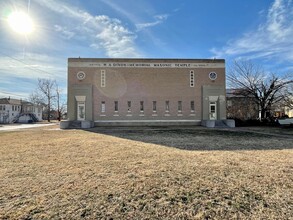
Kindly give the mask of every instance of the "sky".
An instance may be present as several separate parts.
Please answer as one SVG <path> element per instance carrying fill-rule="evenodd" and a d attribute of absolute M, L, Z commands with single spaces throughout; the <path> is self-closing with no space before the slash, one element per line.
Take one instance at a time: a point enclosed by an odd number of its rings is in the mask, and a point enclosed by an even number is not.
<path fill-rule="evenodd" d="M 36 88 L 38 78 L 43 78 L 56 80 L 65 100 L 67 88 L 67 59 L 75 57 L 88 58 L 184 58 L 193 59 L 214 58 L 225 59 L 227 66 L 237 59 L 250 60 L 263 66 L 267 71 L 279 74 L 293 74 L 293 0 L 161 0 L 18 0 L 0 0 L 0 97 L 7 97 L 27 99 Z M 29 34 L 17 33 L 11 27 L 8 21 L 9 15 L 15 11 L 22 11 L 27 12 L 34 24 L 34 30 Z"/>

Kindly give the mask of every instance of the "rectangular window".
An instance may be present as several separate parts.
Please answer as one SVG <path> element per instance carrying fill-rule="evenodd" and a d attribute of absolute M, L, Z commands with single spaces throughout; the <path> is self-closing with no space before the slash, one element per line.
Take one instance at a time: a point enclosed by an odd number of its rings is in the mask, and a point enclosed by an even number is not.
<path fill-rule="evenodd" d="M 131 112 L 131 101 L 128 101 L 127 104 L 128 112 Z"/>
<path fill-rule="evenodd" d="M 115 101 L 114 104 L 114 111 L 117 112 L 118 112 L 118 101 Z"/>
<path fill-rule="evenodd" d="M 157 107 L 156 109 L 156 103 L 158 102 L 154 101 L 153 102 L 153 112 L 156 112 Z"/>
<path fill-rule="evenodd" d="M 190 108 L 193 113 L 195 110 L 195 106 L 194 101 L 191 101 L 190 104 Z"/>
<path fill-rule="evenodd" d="M 0 105 L 0 112 L 2 109 L 2 105 Z"/>
<path fill-rule="evenodd" d="M 169 112 L 170 108 L 169 103 L 169 101 L 166 101 L 165 104 L 165 111 L 168 112 Z"/>
<path fill-rule="evenodd" d="M 190 87 L 194 87 L 194 72 L 192 69 L 190 72 Z"/>
<path fill-rule="evenodd" d="M 178 112 L 182 112 L 182 101 L 178 101 Z"/>
<path fill-rule="evenodd" d="M 106 87 L 106 74 L 105 70 L 101 70 L 101 87 Z"/>
<path fill-rule="evenodd" d="M 103 112 L 104 114 L 105 110 L 105 101 L 102 101 L 101 104 L 101 112 Z"/>
<path fill-rule="evenodd" d="M 142 101 L 140 101 L 140 111 L 143 112 L 144 110 L 144 102 Z"/>
<path fill-rule="evenodd" d="M 232 106 L 232 101 L 231 100 L 227 100 L 227 106 L 230 107 Z"/>

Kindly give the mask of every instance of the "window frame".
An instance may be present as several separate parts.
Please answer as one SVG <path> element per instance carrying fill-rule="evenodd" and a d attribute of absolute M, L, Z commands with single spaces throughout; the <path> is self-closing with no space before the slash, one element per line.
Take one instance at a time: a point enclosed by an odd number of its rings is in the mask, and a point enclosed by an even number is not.
<path fill-rule="evenodd" d="M 101 87 L 106 87 L 106 71 L 105 70 L 101 70 Z"/>
<path fill-rule="evenodd" d="M 191 102 L 190 100 L 190 108 L 191 112 L 195 112 L 195 103 L 193 99 Z"/>
<path fill-rule="evenodd" d="M 182 112 L 182 101 L 178 101 L 178 112 Z"/>
<path fill-rule="evenodd" d="M 168 100 L 166 101 L 165 102 L 165 112 L 170 112 L 170 101 Z"/>
<path fill-rule="evenodd" d="M 194 87 L 194 78 L 195 74 L 194 76 L 194 70 L 190 70 L 190 76 L 189 74 L 190 78 L 190 87 Z"/>
<path fill-rule="evenodd" d="M 131 103 L 132 105 L 131 101 L 127 101 L 127 108 L 128 112 L 131 112 Z"/>
<path fill-rule="evenodd" d="M 153 112 L 157 112 L 157 101 L 153 101 L 152 104 L 153 102 L 152 110 L 153 108 Z"/>
<path fill-rule="evenodd" d="M 119 105 L 118 101 L 114 101 L 114 111 L 117 112 L 119 111 Z"/>
<path fill-rule="evenodd" d="M 144 112 L 144 101 L 140 101 L 140 112 Z"/>
<path fill-rule="evenodd" d="M 106 102 L 105 101 L 101 101 L 101 112 L 104 113 L 106 112 Z"/>

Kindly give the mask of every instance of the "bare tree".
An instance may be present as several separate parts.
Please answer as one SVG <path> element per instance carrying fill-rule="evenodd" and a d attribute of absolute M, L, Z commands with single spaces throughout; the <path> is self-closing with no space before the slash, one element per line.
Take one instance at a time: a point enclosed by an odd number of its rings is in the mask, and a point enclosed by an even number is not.
<path fill-rule="evenodd" d="M 284 95 L 284 105 L 290 109 L 293 109 L 293 84 L 292 84 L 286 88 L 283 95 Z"/>
<path fill-rule="evenodd" d="M 274 74 L 269 74 L 263 71 L 261 67 L 256 65 L 250 61 L 234 61 L 234 64 L 230 68 L 227 75 L 228 85 L 235 90 L 238 95 L 242 95 L 248 97 L 254 97 L 255 102 L 259 106 L 259 110 L 261 113 L 261 119 L 267 117 L 267 112 L 270 112 L 272 106 L 284 100 L 285 89 L 291 84 L 292 86 L 293 80 L 288 77 L 280 77 Z"/>
<path fill-rule="evenodd" d="M 56 82 L 55 80 L 47 79 L 43 79 L 39 78 L 38 81 L 38 85 L 36 91 L 30 95 L 30 100 L 35 103 L 45 103 L 46 108 L 47 112 L 47 119 L 49 123 L 50 121 L 50 113 L 52 108 L 53 100 L 56 96 L 55 92 Z"/>
<path fill-rule="evenodd" d="M 57 114 L 58 114 L 57 118 L 59 122 L 61 120 L 62 116 L 66 110 L 66 106 L 64 102 L 62 102 L 61 95 L 62 91 L 59 87 L 57 83 L 55 83 L 56 95 Z"/>

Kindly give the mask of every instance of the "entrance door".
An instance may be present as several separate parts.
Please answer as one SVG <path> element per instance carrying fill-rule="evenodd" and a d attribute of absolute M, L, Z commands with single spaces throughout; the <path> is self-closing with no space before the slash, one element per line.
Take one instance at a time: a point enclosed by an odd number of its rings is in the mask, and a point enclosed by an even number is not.
<path fill-rule="evenodd" d="M 209 111 L 210 120 L 217 120 L 217 107 L 216 102 L 210 102 Z"/>
<path fill-rule="evenodd" d="M 77 120 L 81 121 L 85 120 L 85 102 L 77 102 Z"/>

